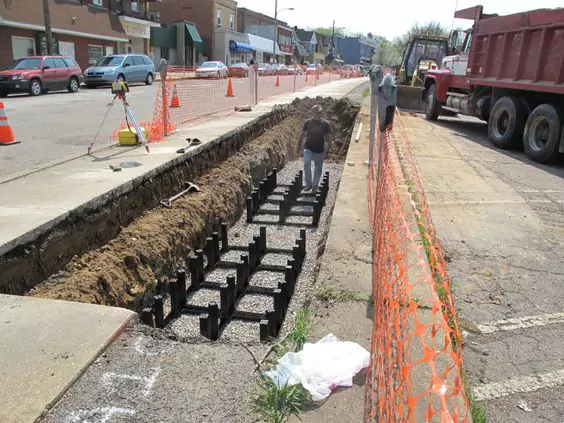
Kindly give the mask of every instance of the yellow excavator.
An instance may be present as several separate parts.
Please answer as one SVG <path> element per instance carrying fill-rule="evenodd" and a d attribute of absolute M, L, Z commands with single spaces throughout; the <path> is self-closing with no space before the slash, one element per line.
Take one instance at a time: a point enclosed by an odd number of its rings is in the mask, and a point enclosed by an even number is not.
<path fill-rule="evenodd" d="M 403 109 L 420 110 L 425 108 L 421 96 L 425 74 L 428 70 L 440 68 L 443 58 L 449 54 L 449 37 L 443 37 L 424 35 L 416 35 L 411 37 L 404 52 L 402 63 L 398 66 L 396 70 L 398 90 L 398 106 Z"/>

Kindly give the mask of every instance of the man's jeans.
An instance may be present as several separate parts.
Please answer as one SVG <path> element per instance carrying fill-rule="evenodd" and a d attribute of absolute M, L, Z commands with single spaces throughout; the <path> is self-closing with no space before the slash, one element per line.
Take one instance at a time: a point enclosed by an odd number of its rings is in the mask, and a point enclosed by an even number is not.
<path fill-rule="evenodd" d="M 304 149 L 304 175 L 306 188 L 307 187 L 317 188 L 322 174 L 324 157 L 325 153 L 314 153 L 308 149 Z M 311 168 L 312 160 L 315 166 L 314 172 L 313 183 L 312 182 L 312 172 Z"/>

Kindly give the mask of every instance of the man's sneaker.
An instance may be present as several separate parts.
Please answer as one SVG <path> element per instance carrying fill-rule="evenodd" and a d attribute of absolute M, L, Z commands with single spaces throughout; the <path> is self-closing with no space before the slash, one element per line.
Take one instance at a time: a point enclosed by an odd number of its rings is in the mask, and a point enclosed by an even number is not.
<path fill-rule="evenodd" d="M 312 187 L 308 186 L 307 186 L 303 188 L 303 192 L 310 192 L 312 191 Z"/>
<path fill-rule="evenodd" d="M 311 192 L 314 194 L 316 194 L 318 190 L 318 188 L 316 187 L 312 188 L 311 187 Z"/>

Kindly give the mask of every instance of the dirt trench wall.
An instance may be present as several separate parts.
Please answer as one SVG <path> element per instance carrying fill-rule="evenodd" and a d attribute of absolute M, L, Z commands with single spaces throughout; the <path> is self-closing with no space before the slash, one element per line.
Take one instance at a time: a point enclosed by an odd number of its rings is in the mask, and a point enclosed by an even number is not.
<path fill-rule="evenodd" d="M 128 225 L 144 211 L 156 207 L 163 198 L 167 198 L 183 189 L 184 182 L 193 180 L 236 152 L 249 141 L 256 138 L 265 131 L 279 123 L 290 114 L 290 107 L 279 107 L 269 113 L 198 148 L 196 155 L 183 155 L 117 189 L 94 200 L 80 208 L 72 211 L 65 218 L 50 229 L 39 230 L 35 241 L 17 247 L 0 257 L 0 293 L 20 295 L 62 269 L 75 257 L 102 246 L 117 236 L 121 228 Z"/>
<path fill-rule="evenodd" d="M 258 137 L 241 145 L 236 152 L 223 151 L 207 158 L 215 166 L 205 166 L 196 177 L 193 169 L 169 176 L 176 178 L 176 185 L 188 180 L 198 184 L 202 192 L 179 198 L 172 209 L 158 207 L 143 213 L 106 245 L 75 258 L 60 272 L 34 288 L 28 295 L 118 306 L 140 310 L 147 293 L 153 290 L 156 280 L 171 276 L 174 269 L 182 265 L 193 250 L 203 246 L 203 242 L 212 230 L 217 230 L 218 221 L 234 222 L 239 218 L 244 208 L 245 199 L 253 186 L 265 176 L 267 171 L 275 167 L 282 168 L 295 150 L 298 135 L 312 105 L 319 104 L 320 100 L 305 99 L 277 112 L 276 119 L 289 115 L 277 125 L 272 125 Z M 330 158 L 335 156 L 350 138 L 358 108 L 345 100 L 326 99 L 322 101 L 329 117 L 338 112 L 342 119 L 333 119 L 335 141 Z M 155 201 L 162 199 L 160 194 Z"/>

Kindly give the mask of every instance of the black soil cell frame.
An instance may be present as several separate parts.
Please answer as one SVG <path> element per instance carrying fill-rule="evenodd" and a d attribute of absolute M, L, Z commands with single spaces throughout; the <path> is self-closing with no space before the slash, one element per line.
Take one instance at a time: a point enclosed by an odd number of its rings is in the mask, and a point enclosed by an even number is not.
<path fill-rule="evenodd" d="M 317 227 L 321 216 L 322 209 L 325 204 L 329 190 L 329 172 L 325 172 L 321 182 L 316 192 L 312 192 L 306 193 L 302 191 L 303 187 L 303 172 L 301 171 L 297 174 L 289 185 L 277 185 L 277 174 L 275 169 L 260 183 L 258 188 L 253 190 L 246 200 L 247 223 L 289 225 L 295 225 L 286 221 L 291 216 L 311 217 L 311 227 Z M 278 216 L 278 221 L 261 221 L 259 215 L 271 215 Z M 267 204 L 277 206 L 277 209 L 267 208 L 260 207 Z M 300 206 L 301 210 L 293 210 L 295 206 Z M 273 197 L 283 197 L 281 198 L 271 198 Z M 300 227 L 304 224 L 298 224 Z"/>
<path fill-rule="evenodd" d="M 163 283 L 157 287 L 157 293 L 154 297 L 153 308 L 143 309 L 142 320 L 152 327 L 163 328 L 176 318 L 183 314 L 196 314 L 200 316 L 200 334 L 211 340 L 217 340 L 228 323 L 233 320 L 242 320 L 260 323 L 260 340 L 264 341 L 277 336 L 284 320 L 289 303 L 293 294 L 296 281 L 301 271 L 306 255 L 306 230 L 302 229 L 292 248 L 269 248 L 267 244 L 267 230 L 265 226 L 260 227 L 259 232 L 247 246 L 228 245 L 227 224 L 222 223 L 220 233 L 214 232 L 211 237 L 207 238 L 204 250 L 197 250 L 195 255 L 189 258 L 190 279 L 184 269 L 176 271 L 175 278 L 168 285 L 168 290 Z M 273 308 L 262 312 L 237 311 L 237 306 L 243 297 L 249 294 L 267 295 L 273 298 Z M 191 304 L 188 300 L 190 294 L 201 289 L 216 290 L 220 293 L 220 303 L 210 303 L 204 307 Z M 258 271 L 273 272 L 282 275 L 276 287 L 262 287 L 250 285 L 251 276 Z M 216 269 L 236 269 L 236 276 L 227 276 L 225 283 L 206 281 L 206 275 Z M 261 261 L 266 254 L 285 254 L 289 257 L 285 265 L 262 264 Z M 223 261 L 221 256 L 234 251 L 241 252 L 239 261 Z M 171 312 L 166 317 L 164 311 L 164 302 L 165 290 L 170 295 Z"/>
<path fill-rule="evenodd" d="M 267 225 L 299 225 L 286 220 L 291 216 L 311 217 L 311 226 L 317 227 L 329 190 L 329 172 L 324 174 L 320 185 L 315 193 L 302 193 L 303 173 L 299 172 L 288 185 L 277 185 L 277 172 L 274 168 L 246 200 L 247 222 L 261 225 L 258 232 L 247 245 L 228 245 L 228 225 L 222 222 L 219 232 L 213 232 L 206 242 L 203 250 L 198 250 L 188 261 L 189 274 L 183 269 L 176 271 L 175 278 L 168 284 L 158 284 L 152 308 L 143 309 L 142 320 L 151 327 L 164 328 L 173 320 L 184 314 L 199 315 L 201 335 L 211 340 L 217 340 L 230 321 L 239 320 L 260 323 L 260 341 L 277 337 L 283 322 L 306 256 L 306 229 L 300 229 L 300 236 L 287 248 L 269 248 L 267 241 Z M 272 297 L 272 305 L 262 312 L 238 310 L 238 306 L 245 296 L 254 296 Z M 210 302 L 205 306 L 194 304 L 193 295 L 201 290 L 219 291 L 219 302 Z M 205 280 L 216 269 L 230 269 L 235 271 L 233 275 L 226 277 L 224 282 Z M 269 286 L 250 283 L 253 274 L 266 271 L 278 276 L 266 278 L 271 282 Z M 288 259 L 284 265 L 261 262 L 267 254 L 286 255 Z M 164 305 L 167 292 L 170 299 L 171 312 L 165 315 Z M 278 216 L 275 220 L 261 221 L 257 218 L 261 215 Z M 240 256 L 234 260 L 221 260 L 226 256 L 233 258 L 233 252 L 241 252 Z"/>

